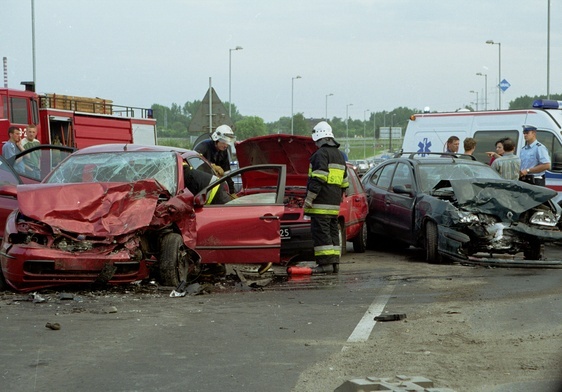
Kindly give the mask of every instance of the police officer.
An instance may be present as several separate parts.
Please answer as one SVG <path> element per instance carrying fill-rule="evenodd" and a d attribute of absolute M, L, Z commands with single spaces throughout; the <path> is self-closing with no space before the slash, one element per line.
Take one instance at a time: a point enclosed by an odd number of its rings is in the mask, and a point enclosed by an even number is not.
<path fill-rule="evenodd" d="M 545 172 L 551 168 L 551 162 L 547 148 L 544 145 L 537 141 L 536 134 L 537 128 L 530 125 L 523 125 L 523 133 L 526 144 L 522 149 L 520 153 L 521 163 L 520 179 L 525 182 L 536 185 L 545 186 Z"/>
<path fill-rule="evenodd" d="M 346 163 L 339 149 L 340 144 L 335 141 L 331 126 L 326 121 L 321 121 L 314 128 L 312 132 L 312 138 L 319 148 L 310 158 L 309 176 L 307 186 L 307 194 L 304 205 L 304 212 L 311 217 L 311 230 L 314 247 L 314 254 L 317 265 L 313 269 L 313 273 L 337 273 L 339 270 L 340 250 L 338 218 L 339 210 L 343 192 L 348 186 Z"/>

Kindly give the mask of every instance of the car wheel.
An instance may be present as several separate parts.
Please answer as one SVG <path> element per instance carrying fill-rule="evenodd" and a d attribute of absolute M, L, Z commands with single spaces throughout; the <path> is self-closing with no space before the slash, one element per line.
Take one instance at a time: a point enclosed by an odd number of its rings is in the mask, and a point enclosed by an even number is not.
<path fill-rule="evenodd" d="M 426 260 L 430 263 L 442 263 L 442 258 L 438 251 L 438 229 L 436 223 L 431 221 L 426 223 L 425 236 L 425 246 Z"/>
<path fill-rule="evenodd" d="M 162 238 L 161 243 L 159 262 L 161 284 L 165 286 L 177 286 L 183 281 L 187 281 L 187 277 L 189 272 L 189 257 L 181 235 L 174 233 L 169 233 Z"/>
<path fill-rule="evenodd" d="M 339 235 L 340 251 L 340 255 L 342 256 L 346 254 L 347 252 L 347 242 L 346 238 L 345 227 L 343 222 L 338 222 Z"/>
<path fill-rule="evenodd" d="M 3 274 L 0 267 L 0 293 L 1 291 L 5 291 L 9 288 L 8 287 Z"/>
<path fill-rule="evenodd" d="M 532 241 L 534 242 L 530 242 L 528 247 L 524 250 L 524 259 L 527 260 L 542 260 L 544 255 L 544 245 L 536 241 Z"/>
<path fill-rule="evenodd" d="M 367 221 L 365 221 L 364 225 L 366 228 L 367 237 L 366 241 L 366 245 L 367 249 L 377 249 L 377 242 L 375 233 L 374 233 L 370 230 L 369 229 Z"/>
<path fill-rule="evenodd" d="M 367 231 L 367 227 L 366 223 L 363 223 L 360 230 L 359 234 L 353 239 L 353 244 L 354 252 L 359 253 L 363 253 L 366 251 L 367 245 L 367 238 L 368 236 Z"/>

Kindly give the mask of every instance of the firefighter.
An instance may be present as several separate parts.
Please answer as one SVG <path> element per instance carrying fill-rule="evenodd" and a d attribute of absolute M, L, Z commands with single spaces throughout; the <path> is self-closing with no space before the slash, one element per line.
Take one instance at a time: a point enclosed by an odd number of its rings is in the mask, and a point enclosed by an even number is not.
<path fill-rule="evenodd" d="M 228 151 L 228 147 L 233 144 L 235 140 L 235 136 L 231 128 L 227 125 L 221 125 L 211 134 L 211 138 L 202 142 L 195 146 L 195 150 L 207 159 L 212 164 L 213 168 L 219 176 L 230 170 L 230 161 Z M 235 190 L 233 180 L 227 181 L 230 194 L 235 194 Z"/>
<path fill-rule="evenodd" d="M 332 132 L 331 126 L 326 121 L 321 121 L 313 128 L 312 138 L 319 148 L 310 158 L 309 176 L 307 187 L 307 193 L 304 205 L 304 212 L 311 217 L 311 228 L 316 265 L 313 269 L 313 273 L 335 273 L 339 272 L 340 250 L 338 215 L 343 193 L 348 186 L 346 163 Z"/>
<path fill-rule="evenodd" d="M 218 179 L 218 178 L 208 173 L 198 170 L 192 168 L 185 160 L 183 163 L 183 169 L 184 183 L 193 195 L 196 195 L 208 185 L 212 182 Z M 224 204 L 233 199 L 228 193 L 226 184 L 222 183 L 209 190 L 207 197 L 206 204 Z"/>

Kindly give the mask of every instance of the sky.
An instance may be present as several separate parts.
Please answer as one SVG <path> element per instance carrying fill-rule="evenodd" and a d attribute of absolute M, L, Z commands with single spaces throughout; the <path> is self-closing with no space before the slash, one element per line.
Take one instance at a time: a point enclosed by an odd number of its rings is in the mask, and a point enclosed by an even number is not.
<path fill-rule="evenodd" d="M 224 103 L 230 97 L 242 115 L 259 116 L 269 123 L 298 112 L 309 118 L 333 117 L 363 119 L 371 112 L 389 111 L 397 107 L 451 111 L 470 105 L 484 110 L 487 84 L 488 109 L 507 108 L 509 101 L 524 95 L 547 95 L 547 34 L 548 0 L 230 0 L 34 0 L 36 92 L 104 98 L 125 106 L 149 107 L 155 103 L 167 106 L 203 99 L 210 84 Z M 5 22 L 0 32 L 0 57 L 7 58 L 8 88 L 23 88 L 19 82 L 33 80 L 32 0 L 0 0 L 0 15 Z M 562 0 L 550 0 L 550 94 L 562 94 Z M 499 71 L 511 86 L 498 98 Z M 485 44 L 488 39 L 500 44 Z"/>

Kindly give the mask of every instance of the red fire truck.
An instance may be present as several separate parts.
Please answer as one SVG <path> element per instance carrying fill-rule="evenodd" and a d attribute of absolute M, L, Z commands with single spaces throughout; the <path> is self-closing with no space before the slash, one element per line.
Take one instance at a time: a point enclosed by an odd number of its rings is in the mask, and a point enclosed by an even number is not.
<path fill-rule="evenodd" d="M 80 149 L 88 146 L 106 143 L 132 143 L 152 145 L 157 144 L 156 131 L 156 121 L 152 116 L 152 110 L 148 109 L 115 105 L 112 101 L 98 98 L 90 98 L 51 94 L 40 95 L 35 93 L 32 82 L 23 82 L 26 90 L 19 90 L 7 88 L 0 88 L 0 141 L 8 140 L 8 128 L 15 125 L 23 130 L 30 124 L 36 124 L 38 128 L 38 134 L 37 139 L 43 144 L 59 144 Z"/>

